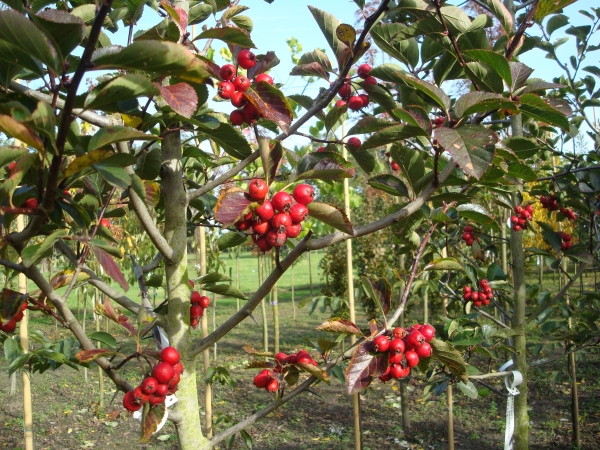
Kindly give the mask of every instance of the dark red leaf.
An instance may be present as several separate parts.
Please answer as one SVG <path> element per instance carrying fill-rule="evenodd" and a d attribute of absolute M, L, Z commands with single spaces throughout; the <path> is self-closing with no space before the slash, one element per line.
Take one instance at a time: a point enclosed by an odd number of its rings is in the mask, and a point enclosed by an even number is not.
<path fill-rule="evenodd" d="M 122 314 L 118 314 L 113 308 L 109 297 L 105 297 L 103 304 L 96 304 L 95 306 L 96 312 L 104 315 L 115 322 L 121 325 L 129 331 L 133 338 L 137 338 L 137 332 L 135 328 L 130 324 L 128 317 Z"/>
<path fill-rule="evenodd" d="M 311 76 L 315 76 L 329 80 L 329 73 L 325 71 L 321 64 L 317 62 L 312 62 L 307 64 L 302 64 L 294 67 L 290 73 L 290 75 Z"/>
<path fill-rule="evenodd" d="M 369 281 L 376 296 L 377 296 L 383 311 L 384 315 L 388 314 L 390 309 L 391 303 L 392 288 L 388 281 L 384 278 L 381 278 L 376 281 Z"/>
<path fill-rule="evenodd" d="M 352 334 L 361 336 L 363 335 L 361 331 L 355 324 L 348 320 L 341 318 L 330 318 L 315 329 L 328 332 L 341 333 Z"/>
<path fill-rule="evenodd" d="M 193 87 L 186 83 L 181 82 L 174 85 L 166 86 L 162 86 L 157 83 L 154 85 L 160 90 L 161 95 L 174 112 L 186 118 L 191 118 L 198 106 L 198 99 L 197 94 Z"/>
<path fill-rule="evenodd" d="M 225 226 L 230 226 L 237 222 L 247 210 L 251 202 L 246 196 L 244 190 L 234 187 L 233 187 L 222 190 L 214 210 L 214 216 L 216 220 Z"/>
<path fill-rule="evenodd" d="M 283 147 L 279 141 L 273 141 L 269 142 L 265 139 L 261 145 L 260 149 L 261 151 L 261 158 L 264 172 L 267 178 L 267 184 L 271 184 L 274 180 L 283 158 Z"/>
<path fill-rule="evenodd" d="M 248 99 L 258 110 L 262 116 L 274 122 L 284 131 L 288 130 L 293 118 L 293 112 L 285 96 L 280 90 L 264 81 L 262 81 L 250 87 L 245 94 Z"/>
<path fill-rule="evenodd" d="M 248 78 L 253 79 L 258 75 L 267 71 L 274 67 L 280 63 L 280 61 L 272 50 L 263 55 L 259 55 L 257 58 L 258 60 L 254 67 L 249 69 L 247 73 Z"/>
<path fill-rule="evenodd" d="M 205 65 L 205 67 L 211 75 L 215 78 L 219 80 L 221 80 L 220 71 L 220 66 L 207 58 L 199 55 L 195 56 Z"/>
<path fill-rule="evenodd" d="M 370 385 L 372 378 L 370 367 L 374 357 L 369 353 L 368 348 L 370 348 L 371 344 L 370 342 L 362 342 L 356 349 L 352 357 L 351 361 L 346 370 L 346 375 L 348 391 L 349 394 L 357 393 L 365 389 Z"/>
<path fill-rule="evenodd" d="M 178 26 L 182 35 L 186 33 L 186 31 L 188 24 L 188 13 L 180 7 L 175 6 L 167 0 L 161 0 L 161 5 L 167 12 L 173 20 Z"/>
<path fill-rule="evenodd" d="M 142 434 L 140 442 L 143 443 L 147 442 L 150 438 L 157 430 L 159 425 L 164 419 L 167 412 L 166 408 L 164 403 L 151 406 L 148 410 L 144 409 L 144 412 L 142 418 Z"/>
<path fill-rule="evenodd" d="M 93 247 L 92 249 L 97 260 L 105 271 L 109 277 L 117 282 L 126 293 L 130 287 L 129 286 L 123 274 L 111 255 L 97 247 Z"/>
<path fill-rule="evenodd" d="M 1 295 L 0 300 L 0 318 L 3 322 L 7 322 L 11 320 L 20 310 L 22 306 L 27 300 L 27 294 L 22 294 L 16 291 L 4 288 Z"/>

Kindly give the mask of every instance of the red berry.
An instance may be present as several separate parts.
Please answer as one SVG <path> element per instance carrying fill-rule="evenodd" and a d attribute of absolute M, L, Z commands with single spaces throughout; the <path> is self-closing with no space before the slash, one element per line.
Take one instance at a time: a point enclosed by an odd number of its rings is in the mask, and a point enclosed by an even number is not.
<path fill-rule="evenodd" d="M 405 344 L 403 340 L 398 338 L 395 338 L 391 340 L 389 344 L 388 351 L 390 354 L 397 353 L 403 353 L 405 349 Z"/>
<path fill-rule="evenodd" d="M 387 337 L 383 335 L 380 335 L 375 338 L 373 342 L 374 350 L 377 352 L 385 352 L 388 350 L 390 341 L 389 341 Z"/>
<path fill-rule="evenodd" d="M 248 101 L 244 93 L 242 92 L 234 92 L 234 93 L 231 98 L 231 104 L 237 108 L 241 108 L 246 105 Z"/>
<path fill-rule="evenodd" d="M 350 137 L 346 143 L 349 148 L 356 150 L 360 148 L 362 144 L 359 138 L 355 137 Z"/>
<path fill-rule="evenodd" d="M 190 325 L 191 327 L 195 327 L 199 325 L 200 321 L 201 320 L 197 317 L 192 317 L 190 321 Z"/>
<path fill-rule="evenodd" d="M 479 301 L 479 292 L 472 292 L 471 294 L 471 298 L 475 303 L 475 301 Z"/>
<path fill-rule="evenodd" d="M 193 291 L 191 297 L 191 304 L 199 304 L 201 296 L 199 292 L 195 291 Z"/>
<path fill-rule="evenodd" d="M 366 85 L 376 85 L 378 84 L 376 78 L 373 77 L 373 76 L 369 76 L 365 78 L 363 83 Z"/>
<path fill-rule="evenodd" d="M 363 106 L 363 101 L 361 97 L 357 95 L 354 95 L 349 98 L 348 102 L 348 106 L 351 110 L 355 111 L 361 109 Z"/>
<path fill-rule="evenodd" d="M 23 204 L 24 209 L 25 208 L 34 209 L 38 208 L 38 202 L 36 198 L 29 198 L 31 199 L 27 199 Z M 105 220 L 107 219 L 102 219 Z"/>
<path fill-rule="evenodd" d="M 294 188 L 293 195 L 294 200 L 298 203 L 303 205 L 307 205 L 311 203 L 314 199 L 314 191 L 313 187 L 307 184 L 299 184 Z"/>
<path fill-rule="evenodd" d="M 275 359 L 280 363 L 282 363 L 286 360 L 287 356 L 285 353 L 281 352 L 280 352 L 275 355 Z"/>
<path fill-rule="evenodd" d="M 424 336 L 425 342 L 430 342 L 435 336 L 435 329 L 432 325 L 426 324 L 418 331 Z"/>
<path fill-rule="evenodd" d="M 151 377 L 146 377 L 143 381 L 140 386 L 142 391 L 147 394 L 152 394 L 156 391 L 159 384 L 155 378 Z"/>
<path fill-rule="evenodd" d="M 404 378 L 410 374 L 410 368 L 405 368 L 400 365 L 400 364 L 396 364 L 391 367 L 390 372 L 393 378 L 399 379 Z"/>
<path fill-rule="evenodd" d="M 277 379 L 272 379 L 268 384 L 266 387 L 266 390 L 273 393 L 278 391 L 279 387 L 279 383 Z"/>
<path fill-rule="evenodd" d="M 251 123 L 255 122 L 256 121 L 260 118 L 260 114 L 258 110 L 253 104 L 249 103 L 243 107 L 242 112 L 243 115 L 246 122 Z"/>
<path fill-rule="evenodd" d="M 256 63 L 256 57 L 249 49 L 244 49 L 237 53 L 237 59 L 238 65 L 245 69 L 249 69 L 253 67 Z"/>
<path fill-rule="evenodd" d="M 472 232 L 473 230 L 472 226 L 465 226 L 464 229 L 465 232 Z"/>
<path fill-rule="evenodd" d="M 202 308 L 199 304 L 195 304 L 190 307 L 190 315 L 191 319 L 199 318 L 203 316 L 204 308 Z"/>
<path fill-rule="evenodd" d="M 242 126 L 245 121 L 245 120 L 241 110 L 235 110 L 231 112 L 229 117 L 231 122 L 234 126 Z"/>
<path fill-rule="evenodd" d="M 327 147 L 320 147 L 315 151 L 320 152 L 325 152 L 327 151 L 326 148 Z"/>
<path fill-rule="evenodd" d="M 424 336 L 418 331 L 415 330 L 410 333 L 405 339 L 406 344 L 410 347 L 414 349 L 420 347 L 425 340 Z"/>
<path fill-rule="evenodd" d="M 513 227 L 513 231 L 517 232 L 521 231 L 521 226 L 517 225 L 516 225 L 514 226 Z"/>
<path fill-rule="evenodd" d="M 184 370 L 183 366 L 181 362 L 178 363 L 173 366 L 173 367 L 175 374 L 179 374 L 180 375 L 182 374 Z"/>
<path fill-rule="evenodd" d="M 169 381 L 168 385 L 169 389 L 171 389 L 177 386 L 180 381 L 180 375 L 178 374 L 174 374 L 173 378 Z"/>
<path fill-rule="evenodd" d="M 162 362 L 157 364 L 154 368 L 152 372 L 153 377 L 161 384 L 168 384 L 173 377 L 175 373 L 172 365 L 166 362 Z"/>
<path fill-rule="evenodd" d="M 263 374 L 262 372 L 255 376 L 255 377 L 253 381 L 254 385 L 258 388 L 266 388 L 270 381 L 271 381 L 272 377 L 270 374 Z"/>
<path fill-rule="evenodd" d="M 158 384 L 155 394 L 158 396 L 165 396 L 169 390 L 168 385 L 164 384 Z"/>
<path fill-rule="evenodd" d="M 202 296 L 199 303 L 201 307 L 205 309 L 209 307 L 210 305 L 210 301 L 209 297 L 205 296 Z"/>
<path fill-rule="evenodd" d="M 413 350 L 407 350 L 404 355 L 406 360 L 409 367 L 415 367 L 419 362 L 419 357 L 415 351 Z"/>
<path fill-rule="evenodd" d="M 287 238 L 295 238 L 299 236 L 302 230 L 302 228 L 301 224 L 297 223 L 292 223 L 291 225 L 286 228 L 286 234 Z"/>
<path fill-rule="evenodd" d="M 362 106 L 363 108 L 367 107 L 370 103 L 370 99 L 368 95 L 363 93 L 359 95 L 362 101 Z"/>
<path fill-rule="evenodd" d="M 394 161 L 392 161 L 391 166 L 392 170 L 397 171 L 399 170 L 399 165 Z"/>
<path fill-rule="evenodd" d="M 390 353 L 388 359 L 388 363 L 391 364 L 401 364 L 404 357 L 404 354 L 402 353 Z"/>
<path fill-rule="evenodd" d="M 223 80 L 228 81 L 233 79 L 236 73 L 236 68 L 234 65 L 230 64 L 226 64 L 221 67 L 219 72 L 220 76 Z"/>
<path fill-rule="evenodd" d="M 173 347 L 165 347 L 161 352 L 160 356 L 161 360 L 162 361 L 170 364 L 173 365 L 177 364 L 180 360 L 180 355 L 178 351 Z M 203 298 L 207 298 L 205 297 L 200 297 Z"/>
<path fill-rule="evenodd" d="M 244 76 L 239 76 L 233 81 L 236 91 L 243 92 L 247 91 L 251 84 L 250 79 Z"/>
<path fill-rule="evenodd" d="M 262 179 L 253 179 L 250 183 L 248 190 L 249 195 L 255 200 L 263 200 L 266 196 L 268 192 L 268 186 L 266 182 Z"/>
<path fill-rule="evenodd" d="M 352 88 L 350 84 L 343 84 L 340 88 L 338 92 L 338 95 L 344 99 L 349 97 L 350 96 L 352 92 Z"/>
<path fill-rule="evenodd" d="M 149 401 L 150 405 L 157 405 L 162 403 L 165 401 L 166 397 L 162 395 L 158 395 L 154 394 L 149 397 Z"/>
<path fill-rule="evenodd" d="M 293 200 L 291 196 L 285 192 L 281 191 L 276 193 L 271 200 L 272 205 L 274 209 L 278 212 L 284 212 L 289 211 L 293 203 Z"/>
<path fill-rule="evenodd" d="M 311 355 L 303 354 L 298 354 L 297 357 L 297 363 L 300 364 L 311 364 L 312 358 L 309 356 Z"/>
<path fill-rule="evenodd" d="M 287 236 L 285 232 L 279 232 L 275 230 L 271 229 L 267 234 L 265 237 L 268 244 L 273 247 L 280 247 L 284 245 L 287 239 Z"/>
<path fill-rule="evenodd" d="M 275 230 L 284 231 L 288 226 L 292 224 L 292 220 L 290 216 L 286 213 L 277 213 L 271 220 L 271 225 Z"/>
<path fill-rule="evenodd" d="M 339 108 L 347 106 L 347 102 L 344 100 L 338 100 L 335 104 L 334 106 Z"/>
<path fill-rule="evenodd" d="M 379 380 L 383 382 L 386 382 L 391 380 L 392 379 L 391 370 L 391 366 L 388 366 L 388 367 L 384 373 L 380 377 L 379 375 Z"/>
<path fill-rule="evenodd" d="M 402 339 L 404 336 L 404 329 L 400 327 L 395 327 L 392 332 L 393 338 L 400 339 Z"/>
<path fill-rule="evenodd" d="M 305 220 L 308 216 L 308 208 L 304 204 L 298 203 L 291 207 L 289 215 L 293 223 L 299 223 Z"/>
<path fill-rule="evenodd" d="M 8 166 L 9 171 L 13 171 L 15 168 L 17 164 L 14 160 L 13 162 L 11 162 Z"/>
<path fill-rule="evenodd" d="M 123 399 L 123 407 L 129 411 L 137 411 L 143 406 L 138 402 L 136 400 L 134 394 L 134 390 L 131 390 L 126 393 Z"/>
<path fill-rule="evenodd" d="M 432 349 L 431 345 L 427 342 L 425 342 L 420 347 L 415 350 L 416 353 L 419 358 L 428 358 L 430 357 L 432 353 Z"/>
<path fill-rule="evenodd" d="M 272 204 L 269 200 L 265 200 L 262 205 L 261 205 L 255 209 L 255 212 L 258 217 L 264 221 L 267 221 L 271 219 L 275 214 L 275 212 Z"/>
<path fill-rule="evenodd" d="M 256 75 L 255 81 L 256 83 L 261 82 L 265 82 L 271 85 L 273 85 L 274 81 L 272 77 L 269 75 L 265 73 L 262 73 L 257 76 Z"/>
<path fill-rule="evenodd" d="M 261 236 L 256 242 L 257 247 L 261 250 L 261 251 L 266 252 L 270 251 L 273 246 L 270 244 L 266 237 L 267 236 Z"/>
<path fill-rule="evenodd" d="M 235 93 L 235 89 L 234 84 L 228 81 L 223 81 L 218 84 L 218 95 L 223 99 L 231 99 Z"/>
<path fill-rule="evenodd" d="M 368 64 L 365 63 L 365 64 L 360 65 L 357 70 L 357 75 L 361 78 L 365 79 L 369 74 L 372 69 L 372 67 Z"/>
<path fill-rule="evenodd" d="M 259 221 L 261 222 L 254 223 L 252 226 L 252 230 L 254 234 L 261 235 L 265 235 L 271 228 L 270 221 Z"/>
<path fill-rule="evenodd" d="M 3 331 L 9 334 L 14 332 L 16 328 L 17 321 L 13 318 L 12 319 L 3 325 Z"/>

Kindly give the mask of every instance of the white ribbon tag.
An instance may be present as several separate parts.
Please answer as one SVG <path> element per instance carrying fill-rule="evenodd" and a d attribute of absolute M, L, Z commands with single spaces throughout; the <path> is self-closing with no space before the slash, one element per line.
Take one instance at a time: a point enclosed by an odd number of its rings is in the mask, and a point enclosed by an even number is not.
<path fill-rule="evenodd" d="M 163 417 L 161 421 L 158 425 L 156 431 L 152 434 L 155 434 L 163 428 L 167 420 L 168 416 L 168 408 L 178 402 L 177 396 L 173 395 L 168 395 L 165 400 L 165 412 Z M 133 413 L 133 418 L 141 423 L 142 415 L 142 410 L 138 410 Z"/>
<path fill-rule="evenodd" d="M 509 374 L 505 378 L 505 385 L 509 394 L 507 401 L 506 422 L 505 439 L 504 450 L 513 450 L 513 441 L 515 424 L 514 421 L 514 396 L 518 395 L 519 391 L 516 387 L 523 382 L 522 374 L 518 371 L 511 371 L 512 375 L 512 382 Z M 509 367 L 513 365 L 513 360 L 511 359 L 502 366 L 499 370 L 499 372 L 503 372 Z"/>

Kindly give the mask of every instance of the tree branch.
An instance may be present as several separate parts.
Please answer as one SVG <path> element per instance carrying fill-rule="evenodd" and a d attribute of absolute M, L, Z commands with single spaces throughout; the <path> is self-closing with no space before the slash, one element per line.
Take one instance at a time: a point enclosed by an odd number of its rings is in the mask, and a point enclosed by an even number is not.
<path fill-rule="evenodd" d="M 157 255 L 146 265 L 142 267 L 142 270 L 144 274 L 156 269 L 160 264 L 161 259 L 162 261 L 162 255 L 161 253 L 157 253 Z"/>
<path fill-rule="evenodd" d="M 529 28 L 533 23 L 531 22 L 536 10 L 540 0 L 534 0 L 533 6 L 529 10 L 525 18 L 520 25 L 517 31 L 510 41 L 510 43 L 507 48 L 505 54 L 506 59 L 509 61 L 511 60 L 514 53 L 517 50 L 521 43 L 521 39 L 523 36 L 527 28 Z"/>

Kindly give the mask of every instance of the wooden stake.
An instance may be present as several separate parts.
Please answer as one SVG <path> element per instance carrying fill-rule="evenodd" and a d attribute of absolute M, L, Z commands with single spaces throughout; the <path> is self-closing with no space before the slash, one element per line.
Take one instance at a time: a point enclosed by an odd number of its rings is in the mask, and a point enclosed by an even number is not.
<path fill-rule="evenodd" d="M 240 289 L 240 258 L 239 249 L 237 249 L 236 254 L 236 286 L 239 291 Z M 238 312 L 240 309 L 240 299 L 236 299 L 236 306 Z"/>
<path fill-rule="evenodd" d="M 265 298 L 263 298 L 261 302 L 262 323 L 263 339 L 263 351 L 268 352 L 268 327 Z M 264 259 L 264 255 L 259 255 L 259 286 L 262 285 L 263 281 L 266 276 L 265 271 Z"/>
<path fill-rule="evenodd" d="M 295 322 L 296 318 L 295 295 L 294 278 L 294 264 L 292 264 L 291 269 L 291 298 L 293 310 L 293 319 Z"/>
<path fill-rule="evenodd" d="M 22 371 L 23 393 L 23 410 L 24 428 L 25 450 L 33 450 L 34 444 L 32 417 L 31 385 L 29 376 L 26 371 Z M 29 352 L 28 326 L 29 316 L 29 309 L 24 310 L 24 316 L 20 323 L 19 335 L 21 348 L 25 354 Z M 19 293 L 27 293 L 27 279 L 25 275 L 20 273 L 18 276 Z M 20 232 L 24 229 L 24 219 L 22 215 L 17 215 L 17 231 Z"/>
<path fill-rule="evenodd" d="M 271 302 L 273 315 L 273 321 L 274 343 L 274 352 L 275 354 L 279 353 L 279 321 L 278 298 L 278 290 L 276 282 L 272 289 L 272 298 Z M 273 253 L 272 259 L 272 267 L 275 268 L 276 266 L 275 256 Z"/>
<path fill-rule="evenodd" d="M 313 296 L 313 285 L 312 270 L 311 253 L 309 250 L 308 254 L 309 274 L 310 291 L 310 295 Z M 344 182 L 347 183 L 347 180 Z"/>
<path fill-rule="evenodd" d="M 206 437 L 210 439 L 213 435 L 212 402 L 212 385 L 209 383 L 205 383 L 205 419 Z M 200 236 L 199 240 L 200 248 L 200 272 L 201 276 L 206 275 L 206 233 L 204 227 L 200 227 Z M 210 367 L 210 350 L 208 348 L 203 351 L 203 366 L 205 375 Z M 203 338 L 208 337 L 208 323 L 207 314 L 204 314 L 202 318 L 202 334 Z M 206 291 L 202 290 L 200 295 L 206 295 Z"/>

